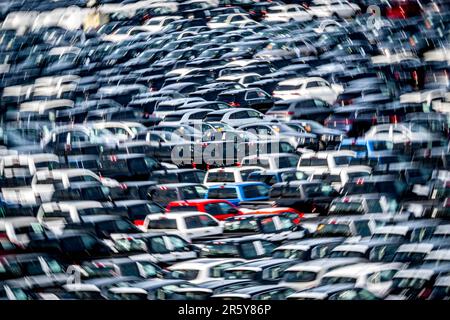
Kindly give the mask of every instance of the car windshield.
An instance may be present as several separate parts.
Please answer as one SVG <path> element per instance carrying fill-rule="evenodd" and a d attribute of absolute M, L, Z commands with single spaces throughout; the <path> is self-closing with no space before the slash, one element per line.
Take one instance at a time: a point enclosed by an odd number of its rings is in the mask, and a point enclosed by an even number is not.
<path fill-rule="evenodd" d="M 232 232 L 236 231 L 245 232 L 256 232 L 259 230 L 257 221 L 256 220 L 251 218 L 246 218 L 248 219 L 240 219 L 232 221 L 226 221 L 224 225 L 224 231 L 227 232 Z"/>
<path fill-rule="evenodd" d="M 422 289 L 427 281 L 425 279 L 417 278 L 394 278 L 392 287 L 396 289 L 404 289 L 408 288 L 415 289 Z"/>
<path fill-rule="evenodd" d="M 331 205 L 329 210 L 329 214 L 351 214 L 349 215 L 356 214 L 364 214 L 364 210 L 363 206 L 361 202 L 336 202 Z"/>
<path fill-rule="evenodd" d="M 328 164 L 327 159 L 321 158 L 305 158 L 300 160 L 300 166 L 328 166 Z"/>
<path fill-rule="evenodd" d="M 334 194 L 335 193 L 334 189 L 330 186 L 329 185 L 317 184 L 307 184 L 302 186 L 307 197 L 313 197 L 330 196 Z"/>
<path fill-rule="evenodd" d="M 116 271 L 113 265 L 106 265 L 99 263 L 87 263 L 89 264 L 84 264 L 82 267 L 85 272 L 87 273 L 88 277 L 112 277 L 116 275 Z"/>
<path fill-rule="evenodd" d="M 239 256 L 239 252 L 237 247 L 235 245 L 231 244 L 223 243 L 224 244 L 217 243 L 219 244 L 208 244 L 203 247 L 202 254 L 203 256 L 210 257 L 218 256 L 231 257 Z"/>
<path fill-rule="evenodd" d="M 426 252 L 416 252 L 410 251 L 412 252 L 397 252 L 394 257 L 394 261 L 399 262 L 404 262 L 402 263 L 411 262 L 418 263 L 423 261 L 423 260 L 427 254 Z"/>
<path fill-rule="evenodd" d="M 233 172 L 219 171 L 215 171 L 217 172 L 209 172 L 208 175 L 206 183 L 207 182 L 233 182 L 235 181 L 234 174 Z"/>
<path fill-rule="evenodd" d="M 182 196 L 181 198 L 186 200 L 195 199 L 202 199 L 204 198 L 207 191 L 206 187 L 200 186 L 185 186 L 187 187 L 182 187 L 180 188 L 180 192 Z"/>
<path fill-rule="evenodd" d="M 352 236 L 352 233 L 349 225 L 345 224 L 334 223 L 331 223 L 327 224 L 320 224 L 314 234 L 314 237 L 333 237 L 342 236 L 347 237 Z"/>
<path fill-rule="evenodd" d="M 332 277 L 324 277 L 321 282 L 321 285 L 344 284 L 356 284 L 356 278 L 348 277 L 334 277 L 330 276 Z"/>
<path fill-rule="evenodd" d="M 362 252 L 356 251 L 334 251 L 330 253 L 329 257 L 332 258 L 347 257 L 364 258 L 365 256 L 366 255 Z"/>
<path fill-rule="evenodd" d="M 302 260 L 306 260 L 307 256 L 307 252 L 299 249 L 277 249 L 273 251 L 272 256 L 274 258 L 282 258 L 291 259 Z"/>
<path fill-rule="evenodd" d="M 171 277 L 176 279 L 191 280 L 192 280 L 196 279 L 199 273 L 199 270 L 189 269 L 176 269 L 171 271 Z"/>
<path fill-rule="evenodd" d="M 288 282 L 308 282 L 313 281 L 317 278 L 317 274 L 316 272 L 308 271 L 285 271 L 283 278 L 283 281 Z"/>
<path fill-rule="evenodd" d="M 223 23 L 227 21 L 225 20 L 227 20 L 229 16 L 227 15 L 220 15 L 213 17 L 210 21 L 210 22 L 215 23 Z"/>
<path fill-rule="evenodd" d="M 257 274 L 257 271 L 251 270 L 232 270 L 228 271 L 225 271 L 224 274 L 225 279 L 255 279 Z"/>
<path fill-rule="evenodd" d="M 214 188 L 209 190 L 208 193 L 208 199 L 234 199 L 238 198 L 236 188 L 233 188 L 221 187 L 219 188 Z"/>
<path fill-rule="evenodd" d="M 165 219 L 155 220 L 150 220 L 148 226 L 149 229 L 177 229 L 177 223 L 176 219 L 171 219 L 163 218 Z"/>
<path fill-rule="evenodd" d="M 249 186 L 244 186 L 243 189 L 243 193 L 245 198 L 250 198 L 267 197 L 269 193 L 269 189 L 267 186 L 261 185 L 251 185 Z"/>

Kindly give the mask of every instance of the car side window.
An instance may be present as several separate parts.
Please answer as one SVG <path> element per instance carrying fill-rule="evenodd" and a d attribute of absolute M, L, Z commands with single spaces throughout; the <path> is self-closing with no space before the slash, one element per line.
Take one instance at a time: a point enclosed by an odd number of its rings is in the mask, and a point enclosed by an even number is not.
<path fill-rule="evenodd" d="M 217 227 L 219 224 L 214 220 L 208 216 L 204 215 L 200 215 L 202 216 L 199 216 L 200 224 L 201 222 L 202 227 Z"/>
<path fill-rule="evenodd" d="M 74 131 L 70 133 L 71 135 L 71 142 L 85 142 L 89 140 L 88 136 L 85 133 L 77 131 Z"/>
<path fill-rule="evenodd" d="M 189 216 L 184 218 L 186 227 L 188 229 L 192 229 L 199 228 L 203 227 L 203 226 L 198 216 Z"/>
<path fill-rule="evenodd" d="M 312 82 L 308 82 L 306 86 L 306 88 L 309 88 L 307 89 L 312 88 L 319 87 L 319 83 L 316 81 L 310 81 Z"/>
<path fill-rule="evenodd" d="M 261 118 L 261 114 L 256 111 L 252 110 L 250 110 L 245 113 L 247 113 L 249 117 L 254 118 Z"/>
<path fill-rule="evenodd" d="M 191 116 L 190 118 L 193 119 L 200 120 L 204 118 L 206 116 L 207 112 L 205 111 L 201 112 L 199 112 L 192 115 Z"/>
<path fill-rule="evenodd" d="M 245 111 L 241 111 L 233 113 L 228 117 L 231 119 L 243 119 L 247 117 L 247 112 Z"/>
<path fill-rule="evenodd" d="M 324 101 L 320 100 L 314 100 L 314 103 L 316 107 L 321 107 L 319 108 L 327 107 L 327 105 Z"/>
<path fill-rule="evenodd" d="M 380 272 L 380 282 L 382 282 L 391 281 L 396 273 L 397 273 L 397 270 L 393 269 L 395 270 L 385 270 Z"/>
<path fill-rule="evenodd" d="M 380 272 L 377 272 L 370 274 L 367 279 L 369 283 L 376 284 L 381 282 L 380 279 Z"/>
<path fill-rule="evenodd" d="M 260 241 L 261 244 L 265 254 L 269 256 L 276 247 L 274 244 L 268 241 Z"/>
<path fill-rule="evenodd" d="M 188 243 L 181 238 L 176 236 L 170 235 L 172 236 L 166 236 L 166 237 L 169 241 L 173 247 L 175 251 L 186 251 Z"/>
<path fill-rule="evenodd" d="M 248 91 L 246 95 L 246 99 L 249 100 L 258 99 L 259 97 L 257 93 L 257 91 Z M 246 81 L 246 82 L 250 82 L 255 80 L 248 80 L 250 81 Z M 252 77 L 248 77 L 245 79 L 249 79 Z"/>
<path fill-rule="evenodd" d="M 160 254 L 164 253 L 168 253 L 170 252 L 167 248 L 165 243 L 163 237 L 153 237 L 148 240 L 148 248 L 150 253 L 160 253 Z"/>

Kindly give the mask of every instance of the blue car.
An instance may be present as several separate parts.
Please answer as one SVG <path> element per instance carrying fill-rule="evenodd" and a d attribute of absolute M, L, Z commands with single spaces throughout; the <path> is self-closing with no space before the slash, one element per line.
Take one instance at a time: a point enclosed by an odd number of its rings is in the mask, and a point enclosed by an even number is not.
<path fill-rule="evenodd" d="M 240 202 L 245 201 L 263 201 L 269 199 L 269 192 L 270 188 L 267 184 L 259 182 L 246 182 L 244 183 L 229 183 L 221 185 L 217 185 L 209 187 L 205 197 L 207 199 L 223 199 L 228 201 L 235 205 L 239 205 Z"/>
<path fill-rule="evenodd" d="M 339 150 L 350 150 L 356 152 L 356 158 L 367 158 L 373 156 L 379 152 L 393 150 L 393 143 L 389 141 L 381 140 L 370 140 L 362 138 L 350 139 L 352 138 L 343 139 L 343 140 L 339 146 Z"/>

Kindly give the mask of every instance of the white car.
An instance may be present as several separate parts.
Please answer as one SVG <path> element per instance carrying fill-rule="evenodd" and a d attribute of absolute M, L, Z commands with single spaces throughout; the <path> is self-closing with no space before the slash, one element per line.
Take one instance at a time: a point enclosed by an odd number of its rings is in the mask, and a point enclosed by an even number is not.
<path fill-rule="evenodd" d="M 150 19 L 146 21 L 144 25 L 148 31 L 148 32 L 152 32 L 156 33 L 157 32 L 162 31 L 162 29 L 170 23 L 172 22 L 184 18 L 181 16 L 158 16 Z"/>
<path fill-rule="evenodd" d="M 208 187 L 214 185 L 226 183 L 235 183 L 244 182 L 250 173 L 257 171 L 264 170 L 264 168 L 257 166 L 245 166 L 241 167 L 234 167 L 216 168 L 208 170 L 205 176 L 203 184 Z"/>
<path fill-rule="evenodd" d="M 245 73 L 241 74 L 237 74 L 227 75 L 221 76 L 216 79 L 219 82 L 236 82 L 246 87 L 250 84 L 259 80 L 260 80 L 261 76 L 259 74 L 255 73 Z"/>
<path fill-rule="evenodd" d="M 352 283 L 357 287 L 366 289 L 370 291 L 374 294 L 380 297 L 384 297 L 388 292 L 392 285 L 392 280 L 396 273 L 403 268 L 403 264 L 399 263 L 359 263 L 356 264 L 336 269 L 325 274 L 322 279 L 320 285 L 326 285 L 340 283 Z"/>
<path fill-rule="evenodd" d="M 35 217 L 30 217 L 9 217 L 0 219 L 0 236 L 6 235 L 10 242 L 20 246 L 27 246 L 30 240 L 28 232 L 39 233 L 44 233 L 44 230 Z"/>
<path fill-rule="evenodd" d="M 289 5 L 282 5 L 270 7 L 265 17 L 265 21 L 282 21 L 286 22 L 291 21 L 298 21 L 303 22 L 312 20 L 312 15 L 303 7 L 299 5 L 295 4 L 291 4 Z"/>
<path fill-rule="evenodd" d="M 74 168 L 72 169 L 40 170 L 33 177 L 31 183 L 31 187 L 36 194 L 38 194 L 43 202 L 50 201 L 55 189 L 55 184 L 61 184 L 61 188 L 69 188 L 72 182 L 98 182 L 104 186 L 110 188 L 120 187 L 121 184 L 116 180 L 106 177 L 101 177 L 88 169 L 82 169 Z"/>
<path fill-rule="evenodd" d="M 339 85 L 332 85 L 327 81 L 319 77 L 310 77 L 308 78 L 294 78 L 280 82 L 273 92 L 273 96 L 286 100 L 302 97 L 317 98 L 332 104 L 334 103 L 337 97 L 344 89 Z"/>
<path fill-rule="evenodd" d="M 94 201 L 70 201 L 68 202 L 47 202 L 42 204 L 39 209 L 37 215 L 37 221 L 44 226 L 53 232 L 58 233 L 62 232 L 67 223 L 80 223 L 83 215 L 88 215 L 95 211 L 103 208 L 103 206 L 100 202 Z"/>
<path fill-rule="evenodd" d="M 313 174 L 307 179 L 310 181 L 323 179 L 323 174 L 327 175 L 324 180 L 324 181 L 330 184 L 334 188 L 339 192 L 345 184 L 352 179 L 358 177 L 366 177 L 371 175 L 372 169 L 370 166 L 356 165 L 355 166 L 343 167 L 335 168 L 322 173 Z"/>
<path fill-rule="evenodd" d="M 290 287 L 296 290 L 305 290 L 319 285 L 324 274 L 335 269 L 360 262 L 363 260 L 356 258 L 343 258 L 345 259 L 335 258 L 333 259 L 325 258 L 300 263 L 290 267 L 284 271 L 284 274 L 279 284 Z"/>
<path fill-rule="evenodd" d="M 262 113 L 256 110 L 249 108 L 233 108 L 231 109 L 225 109 L 212 112 L 209 113 L 204 120 L 205 122 L 214 121 L 218 121 L 223 122 L 233 127 L 238 127 L 253 121 L 256 121 L 267 118 Z"/>
<path fill-rule="evenodd" d="M 3 156 L 0 160 L 0 175 L 6 178 L 11 178 L 23 175 L 25 176 L 34 174 L 39 171 L 44 170 L 50 167 L 58 167 L 60 162 L 58 156 L 48 153 L 41 154 L 21 155 L 9 155 Z"/>
<path fill-rule="evenodd" d="M 207 236 L 221 235 L 223 232 L 223 225 L 216 219 L 207 213 L 197 212 L 181 212 L 179 213 L 153 214 L 147 216 L 144 222 L 142 229 L 147 232 L 153 232 L 157 231 L 161 232 L 175 232 L 189 239 L 201 238 Z"/>
<path fill-rule="evenodd" d="M 303 153 L 298 164 L 297 169 L 304 172 L 308 174 L 322 174 L 330 170 L 331 170 L 349 167 L 350 162 L 352 158 L 356 158 L 356 153 L 353 151 L 342 150 L 338 151 L 322 151 L 314 153 Z"/>
<path fill-rule="evenodd" d="M 166 115 L 168 115 L 175 111 L 177 111 L 179 107 L 185 106 L 185 105 L 198 102 L 202 102 L 206 101 L 202 98 L 196 97 L 190 97 L 186 98 L 177 98 L 164 101 L 160 102 L 155 108 L 155 109 L 152 114 L 153 116 L 158 117 L 164 119 Z"/>
<path fill-rule="evenodd" d="M 263 167 L 265 169 L 273 170 L 289 168 L 295 168 L 299 160 L 299 156 L 295 154 L 289 153 L 278 153 L 274 154 L 262 154 L 242 157 L 241 164 L 244 166 L 254 165 Z"/>
<path fill-rule="evenodd" d="M 246 22 L 252 21 L 254 22 L 248 15 L 240 13 L 237 13 L 233 14 L 223 14 L 212 18 L 207 24 L 207 26 L 211 29 L 225 28 L 229 27 L 233 25 L 237 25 L 242 24 Z"/>
<path fill-rule="evenodd" d="M 355 16 L 361 9 L 358 5 L 342 0 L 314 0 L 313 4 L 308 8 L 310 13 L 313 18 L 315 17 L 319 18 L 328 17 L 334 17 L 347 18 Z"/>
<path fill-rule="evenodd" d="M 409 126 L 405 124 L 398 123 L 394 124 L 384 124 L 373 126 L 367 131 L 364 137 L 366 139 L 373 139 L 389 141 L 393 143 L 402 143 L 415 142 L 430 141 L 436 138 L 433 134 L 428 131 L 423 127 L 419 126 Z"/>
<path fill-rule="evenodd" d="M 179 125 L 185 123 L 204 119 L 208 113 L 214 111 L 213 109 L 186 109 L 172 112 L 166 115 L 160 125 Z"/>
<path fill-rule="evenodd" d="M 245 262 L 245 259 L 230 258 L 226 259 L 216 258 L 201 258 L 178 263 L 167 268 L 171 273 L 173 278 L 187 280 L 193 284 L 197 284 L 209 281 L 223 279 L 223 273 L 225 269 L 237 266 Z"/>
<path fill-rule="evenodd" d="M 180 68 L 174 69 L 170 71 L 165 74 L 165 78 L 180 77 L 185 76 L 193 72 L 195 72 L 203 69 L 198 68 L 190 67 L 186 67 L 184 68 Z"/>
<path fill-rule="evenodd" d="M 106 129 L 116 136 L 120 140 L 118 141 L 123 141 L 135 138 L 137 134 L 146 131 L 146 127 L 140 123 L 134 122 L 117 122 L 112 121 L 108 122 L 98 122 L 91 125 L 95 128 Z"/>

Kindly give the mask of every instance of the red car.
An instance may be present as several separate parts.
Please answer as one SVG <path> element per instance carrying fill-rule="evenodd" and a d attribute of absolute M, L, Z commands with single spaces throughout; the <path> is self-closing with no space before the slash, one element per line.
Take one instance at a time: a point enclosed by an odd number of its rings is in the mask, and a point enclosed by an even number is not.
<path fill-rule="evenodd" d="M 173 201 L 168 204 L 166 208 L 167 212 L 193 211 L 205 212 L 213 216 L 217 219 L 221 221 L 234 216 L 238 215 L 243 214 L 238 208 L 229 202 L 225 200 L 213 199 L 200 199 L 196 200 L 191 200 Z"/>
<path fill-rule="evenodd" d="M 390 5 L 386 9 L 386 17 L 392 19 L 404 19 L 412 17 L 420 16 L 422 11 L 419 4 L 416 0 L 391 0 Z"/>

